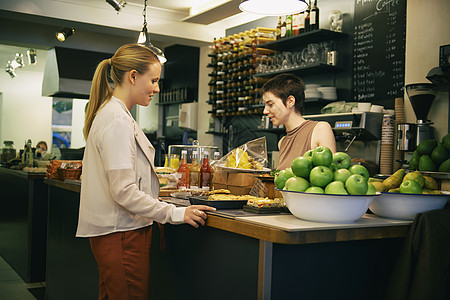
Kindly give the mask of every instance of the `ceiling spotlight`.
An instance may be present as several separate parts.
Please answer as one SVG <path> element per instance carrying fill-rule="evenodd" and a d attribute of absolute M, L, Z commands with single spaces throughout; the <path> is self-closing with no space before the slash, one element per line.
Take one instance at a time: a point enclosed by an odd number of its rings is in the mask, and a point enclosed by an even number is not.
<path fill-rule="evenodd" d="M 297 13 L 305 10 L 308 6 L 305 0 L 279 0 L 275 1 L 271 0 L 242 0 L 239 6 L 240 10 L 247 12 L 258 14 L 266 15 L 275 16 L 285 15 Z"/>
<path fill-rule="evenodd" d="M 6 66 L 5 71 L 12 77 L 10 78 L 14 78 L 18 75 L 16 75 L 14 67 L 12 66 L 12 62 L 10 61 L 9 60 Z"/>
<path fill-rule="evenodd" d="M 27 51 L 28 63 L 29 65 L 33 65 L 37 64 L 37 57 L 36 50 L 31 48 L 30 47 Z"/>
<path fill-rule="evenodd" d="M 144 3 L 143 15 L 144 19 L 143 27 L 139 35 L 137 43 L 143 45 L 147 47 L 154 52 L 157 56 L 161 64 L 164 64 L 167 60 L 162 50 L 156 47 L 151 43 L 149 34 L 147 29 L 146 14 L 147 4 L 147 0 L 145 0 Z"/>
<path fill-rule="evenodd" d="M 127 2 L 123 0 L 106 0 L 106 2 L 110 4 L 117 12 L 118 14 L 123 7 L 127 4 Z"/>
<path fill-rule="evenodd" d="M 74 30 L 76 29 L 67 27 L 61 30 L 61 31 L 56 33 L 56 38 L 61 42 L 63 42 L 76 31 Z"/>
<path fill-rule="evenodd" d="M 15 69 L 18 68 L 22 68 L 24 65 L 23 56 L 24 55 L 20 53 L 16 53 L 14 60 L 10 61 L 11 67 Z"/>

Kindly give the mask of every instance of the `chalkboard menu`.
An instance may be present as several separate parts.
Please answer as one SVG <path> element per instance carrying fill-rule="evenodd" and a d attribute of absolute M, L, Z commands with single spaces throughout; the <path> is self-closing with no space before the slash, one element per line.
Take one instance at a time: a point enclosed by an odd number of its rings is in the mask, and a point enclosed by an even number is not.
<path fill-rule="evenodd" d="M 403 97 L 402 87 L 404 86 L 406 19 L 406 0 L 355 0 L 354 23 L 353 66 L 352 94 L 354 101 L 377 102 L 398 97 Z"/>

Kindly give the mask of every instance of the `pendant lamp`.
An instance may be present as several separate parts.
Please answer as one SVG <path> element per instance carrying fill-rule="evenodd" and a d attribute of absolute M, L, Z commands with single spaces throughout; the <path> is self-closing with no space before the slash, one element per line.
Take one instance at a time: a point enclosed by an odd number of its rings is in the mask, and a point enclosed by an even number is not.
<path fill-rule="evenodd" d="M 143 27 L 139 35 L 137 43 L 143 45 L 147 47 L 154 52 L 157 56 L 161 64 L 165 63 L 167 60 L 162 50 L 156 47 L 151 43 L 149 34 L 147 29 L 146 14 L 147 4 L 147 0 L 145 0 L 144 3 L 144 7 L 143 14 L 144 20 Z"/>
<path fill-rule="evenodd" d="M 242 0 L 239 6 L 240 10 L 247 12 L 264 15 L 271 16 L 277 16 L 293 14 L 303 11 L 307 9 L 308 5 L 305 0 Z"/>

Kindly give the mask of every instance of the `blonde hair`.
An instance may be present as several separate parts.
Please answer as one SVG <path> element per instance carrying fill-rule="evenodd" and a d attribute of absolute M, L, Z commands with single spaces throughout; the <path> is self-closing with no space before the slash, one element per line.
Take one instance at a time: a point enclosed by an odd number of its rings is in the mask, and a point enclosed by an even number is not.
<path fill-rule="evenodd" d="M 155 63 L 159 63 L 159 60 L 152 50 L 144 46 L 137 44 L 127 44 L 120 47 L 112 57 L 112 58 L 101 61 L 97 67 L 93 77 L 91 88 L 89 101 L 87 105 L 85 119 L 85 123 L 83 131 L 85 140 L 88 138 L 89 132 L 96 114 L 103 104 L 111 99 L 113 91 L 108 81 L 108 68 L 110 65 L 110 76 L 115 86 L 121 86 L 125 73 L 135 69 L 138 73 L 143 74 L 148 70 L 150 65 Z"/>

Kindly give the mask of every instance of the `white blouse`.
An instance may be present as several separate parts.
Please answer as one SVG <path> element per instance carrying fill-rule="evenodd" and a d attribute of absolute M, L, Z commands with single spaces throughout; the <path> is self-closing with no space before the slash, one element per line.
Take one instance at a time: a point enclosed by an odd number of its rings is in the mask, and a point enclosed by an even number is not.
<path fill-rule="evenodd" d="M 83 161 L 81 192 L 77 237 L 90 237 L 104 235 L 111 233 L 136 229 L 150 225 L 155 221 L 163 223 L 181 224 L 184 220 L 185 209 L 158 200 L 159 190 L 159 182 L 153 166 L 155 150 L 131 115 L 124 103 L 113 96 L 110 101 L 106 102 L 99 110 L 93 121 L 87 141 Z"/>

